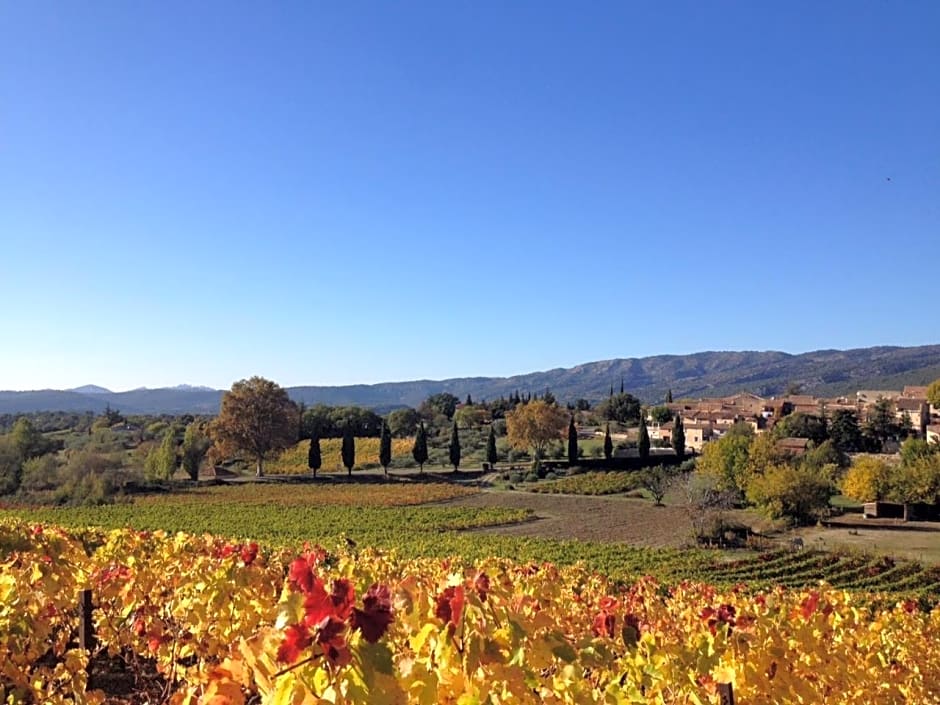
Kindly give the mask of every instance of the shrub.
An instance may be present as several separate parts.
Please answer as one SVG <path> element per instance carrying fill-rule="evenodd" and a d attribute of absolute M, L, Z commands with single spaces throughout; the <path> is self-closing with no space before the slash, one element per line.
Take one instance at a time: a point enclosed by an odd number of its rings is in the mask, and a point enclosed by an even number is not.
<path fill-rule="evenodd" d="M 26 460 L 23 464 L 22 482 L 21 489 L 28 491 L 38 491 L 52 489 L 59 483 L 58 466 L 54 454 L 48 454 Z"/>

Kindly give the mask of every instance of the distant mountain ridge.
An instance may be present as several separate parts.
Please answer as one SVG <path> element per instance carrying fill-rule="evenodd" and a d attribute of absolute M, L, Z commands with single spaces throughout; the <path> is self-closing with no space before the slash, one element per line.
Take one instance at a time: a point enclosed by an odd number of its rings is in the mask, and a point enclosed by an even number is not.
<path fill-rule="evenodd" d="M 804 392 L 824 396 L 853 394 L 860 389 L 899 389 L 905 385 L 926 384 L 940 377 L 940 344 L 914 347 L 874 347 L 849 350 L 821 350 L 797 355 L 772 351 L 729 351 L 606 360 L 503 378 L 475 377 L 342 386 L 304 386 L 287 388 L 292 399 L 308 404 L 357 405 L 384 410 L 405 406 L 416 406 L 433 393 L 449 392 L 463 399 L 469 394 L 475 399 L 494 399 L 514 391 L 542 393 L 547 388 L 562 402 L 584 398 L 594 401 L 606 398 L 612 385 L 617 391 L 622 377 L 625 390 L 650 403 L 661 402 L 670 388 L 675 398 L 724 396 L 745 390 L 766 396 L 782 395 L 790 384 L 800 384 Z M 170 388 L 113 392 L 91 384 L 71 390 L 0 391 L 0 413 L 20 413 L 40 411 L 102 412 L 107 406 L 131 414 L 217 414 L 223 391 L 186 385 Z"/>
<path fill-rule="evenodd" d="M 111 390 L 97 385 L 90 384 L 64 391 L 79 393 L 80 394 L 112 394 Z"/>

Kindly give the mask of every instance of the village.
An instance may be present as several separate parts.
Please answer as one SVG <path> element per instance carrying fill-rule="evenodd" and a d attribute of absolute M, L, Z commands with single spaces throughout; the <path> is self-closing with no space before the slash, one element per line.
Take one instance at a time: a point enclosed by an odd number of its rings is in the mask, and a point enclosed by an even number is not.
<path fill-rule="evenodd" d="M 799 394 L 795 394 L 766 398 L 750 393 L 741 393 L 726 397 L 682 400 L 665 404 L 673 416 L 682 416 L 687 451 L 699 453 L 707 442 L 721 438 L 735 423 L 744 423 L 751 427 L 755 434 L 770 432 L 781 419 L 796 413 L 828 418 L 840 411 L 853 413 L 861 424 L 879 407 L 890 409 L 892 421 L 907 435 L 923 438 L 930 443 L 940 443 L 940 408 L 929 403 L 927 397 L 927 386 L 909 386 L 899 390 L 859 390 L 855 395 L 830 398 Z M 664 445 L 671 442 L 673 422 L 657 423 L 652 413 L 647 411 L 647 421 L 650 439 Z M 796 456 L 807 450 L 809 439 L 784 437 L 778 443 Z M 889 439 L 882 448 L 883 452 L 896 452 L 899 447 L 898 439 Z"/>

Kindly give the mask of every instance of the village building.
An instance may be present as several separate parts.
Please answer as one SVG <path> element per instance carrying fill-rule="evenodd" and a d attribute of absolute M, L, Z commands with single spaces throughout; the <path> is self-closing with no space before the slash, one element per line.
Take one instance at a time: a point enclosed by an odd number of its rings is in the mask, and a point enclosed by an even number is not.
<path fill-rule="evenodd" d="M 810 443 L 809 439 L 801 438 L 788 437 L 777 440 L 776 447 L 782 452 L 797 457 L 806 453 L 809 448 Z"/>
<path fill-rule="evenodd" d="M 940 444 L 940 425 L 929 425 L 926 430 L 926 439 L 928 443 L 933 443 Z"/>

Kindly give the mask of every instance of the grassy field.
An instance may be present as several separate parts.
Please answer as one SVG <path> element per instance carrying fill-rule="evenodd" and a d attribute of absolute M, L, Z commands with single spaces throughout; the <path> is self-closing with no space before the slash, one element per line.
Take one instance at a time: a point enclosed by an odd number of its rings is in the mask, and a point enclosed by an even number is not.
<path fill-rule="evenodd" d="M 308 456 L 310 441 L 301 441 L 275 459 L 266 463 L 265 473 L 274 475 L 283 474 L 311 474 L 308 465 Z M 342 463 L 341 454 L 342 439 L 336 438 L 320 440 L 322 466 L 319 473 L 347 472 Z M 359 438 L 355 439 L 356 468 L 372 468 L 379 467 L 379 438 Z M 392 452 L 394 467 L 399 466 L 403 458 L 413 464 L 411 453 L 414 442 L 412 438 L 392 439 Z"/>
<path fill-rule="evenodd" d="M 807 527 L 797 532 L 803 539 L 806 546 L 829 551 L 851 551 L 876 555 L 886 555 L 933 564 L 940 564 L 940 531 L 897 530 L 877 527 L 853 529 L 834 527 Z"/>

